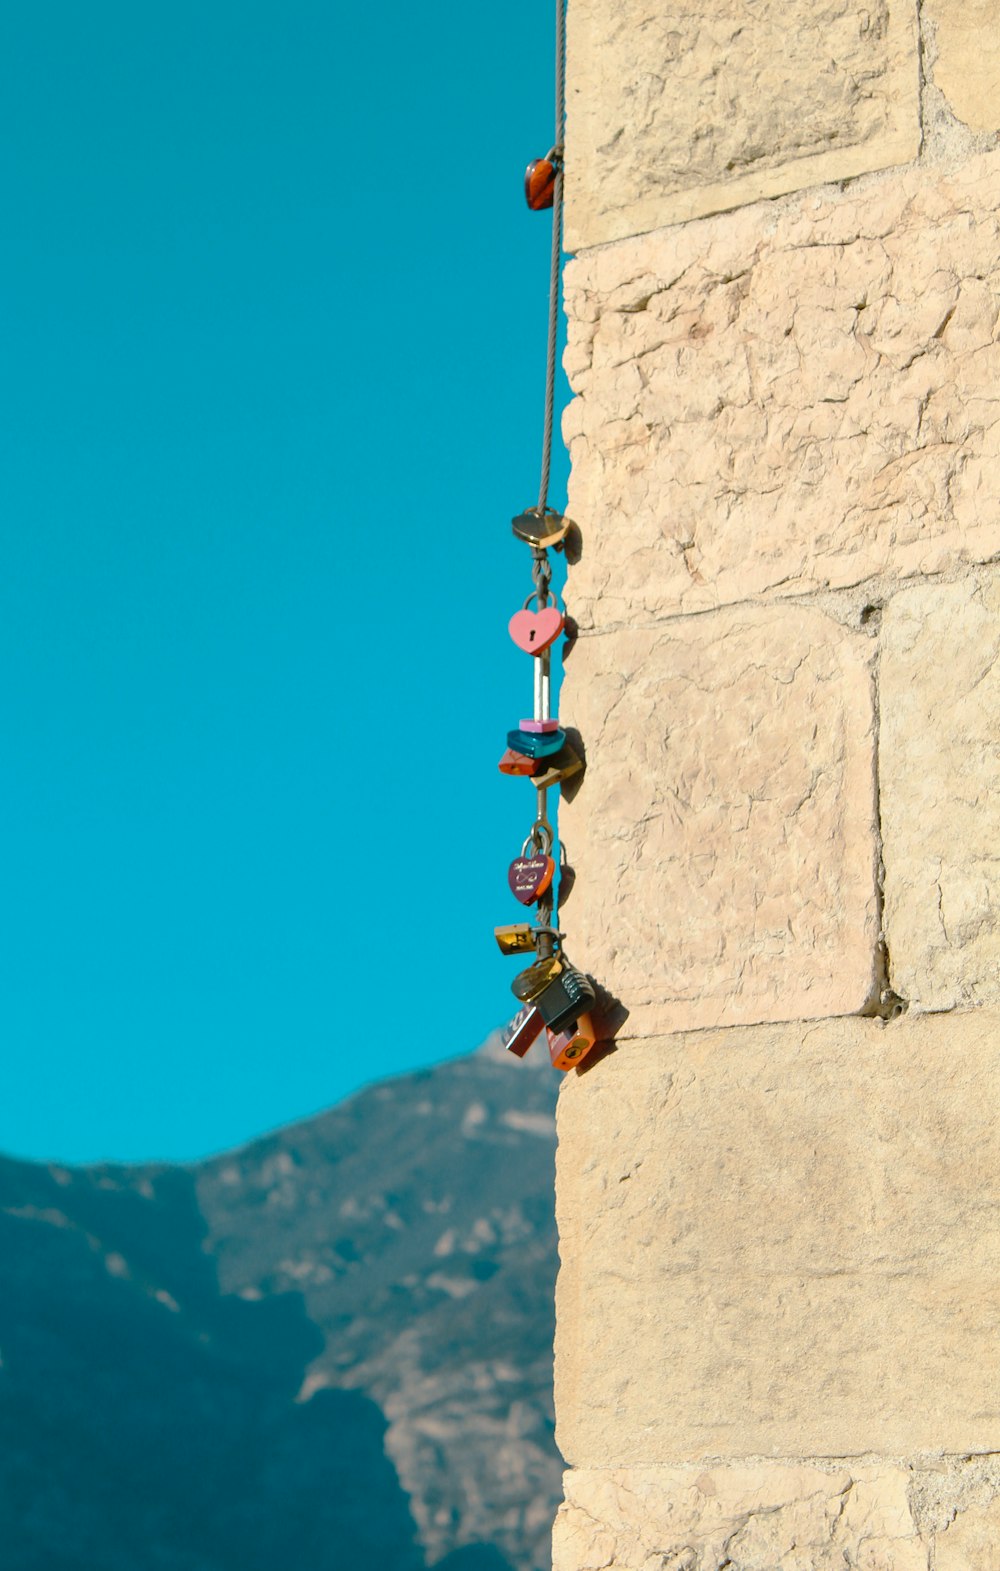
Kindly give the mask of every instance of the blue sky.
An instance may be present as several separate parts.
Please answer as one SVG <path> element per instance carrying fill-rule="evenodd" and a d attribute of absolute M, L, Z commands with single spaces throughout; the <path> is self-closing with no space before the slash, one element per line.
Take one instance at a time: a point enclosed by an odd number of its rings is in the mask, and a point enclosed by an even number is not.
<path fill-rule="evenodd" d="M 552 8 L 511 0 L 502 8 L 212 0 L 40 2 L 0 12 L 0 166 L 6 218 L 0 257 L 0 813 L 0 1150 L 60 1160 L 195 1158 L 327 1105 L 364 1082 L 469 1050 L 515 1008 L 492 926 L 519 916 L 505 877 L 532 820 L 533 790 L 496 772 L 506 730 L 531 709 L 531 663 L 510 644 L 505 625 L 530 589 L 528 553 L 510 536 L 509 517 L 535 500 L 542 401 L 549 219 L 523 205 L 522 166 L 551 143 Z M 564 501 L 565 455 L 556 451 L 553 501 Z"/>

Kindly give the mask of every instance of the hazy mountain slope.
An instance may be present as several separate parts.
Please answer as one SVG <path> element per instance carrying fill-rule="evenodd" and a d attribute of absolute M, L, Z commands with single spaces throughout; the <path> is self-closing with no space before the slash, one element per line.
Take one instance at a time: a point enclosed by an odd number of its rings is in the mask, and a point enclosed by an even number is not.
<path fill-rule="evenodd" d="M 543 1568 L 560 1472 L 551 1432 L 553 1076 L 486 1050 L 463 1060 L 369 1089 L 335 1110 L 196 1167 L 58 1169 L 0 1160 L 0 1528 L 8 1571 L 264 1571 L 286 1563 L 301 1571 L 417 1571 L 446 1557 L 453 1571 Z"/>

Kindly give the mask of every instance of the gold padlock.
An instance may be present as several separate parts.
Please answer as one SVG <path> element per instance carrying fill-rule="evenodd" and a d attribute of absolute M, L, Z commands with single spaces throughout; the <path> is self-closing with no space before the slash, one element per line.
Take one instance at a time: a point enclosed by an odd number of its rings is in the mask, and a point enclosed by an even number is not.
<path fill-rule="evenodd" d="M 502 955 L 519 955 L 532 952 L 536 949 L 536 933 L 530 924 L 512 924 L 494 928 L 494 934 Z"/>
<path fill-rule="evenodd" d="M 533 1001 L 563 969 L 565 963 L 561 955 L 557 953 L 541 958 L 515 978 L 511 986 L 514 996 L 524 1003 Z"/>
<path fill-rule="evenodd" d="M 518 539 L 536 548 L 551 548 L 560 549 L 567 534 L 573 526 L 572 521 L 547 507 L 541 510 L 533 506 L 512 520 L 512 531 Z"/>
<path fill-rule="evenodd" d="M 541 762 L 545 766 L 542 772 L 532 778 L 532 784 L 538 789 L 548 789 L 577 774 L 583 767 L 583 761 L 567 741 L 558 752 Z"/>

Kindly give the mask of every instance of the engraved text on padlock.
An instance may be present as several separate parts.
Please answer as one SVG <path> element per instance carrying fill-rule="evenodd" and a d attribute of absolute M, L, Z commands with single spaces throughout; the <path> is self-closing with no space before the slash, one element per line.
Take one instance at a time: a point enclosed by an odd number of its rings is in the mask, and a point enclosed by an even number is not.
<path fill-rule="evenodd" d="M 503 925 L 494 929 L 494 934 L 502 955 L 519 955 L 532 952 L 536 949 L 537 942 L 535 929 L 527 923 Z"/>
<path fill-rule="evenodd" d="M 519 1057 L 524 1057 L 528 1050 L 544 1029 L 544 1022 L 537 1008 L 532 1004 L 527 1004 L 521 1008 L 501 1034 L 502 1044 L 507 1050 Z"/>

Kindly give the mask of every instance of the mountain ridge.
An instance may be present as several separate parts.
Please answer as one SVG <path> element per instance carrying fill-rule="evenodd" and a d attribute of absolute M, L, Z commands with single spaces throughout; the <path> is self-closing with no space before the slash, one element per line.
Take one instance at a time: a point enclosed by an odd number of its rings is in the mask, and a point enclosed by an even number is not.
<path fill-rule="evenodd" d="M 509 1059 L 493 1039 L 475 1053 L 360 1089 L 338 1105 L 196 1163 L 45 1165 L 0 1158 L 0 1354 L 0 1425 L 20 1413 L 0 1475 L 13 1571 L 127 1571 L 248 1571 L 294 1555 L 297 1571 L 348 1571 L 374 1560 L 386 1570 L 544 1571 L 561 1467 L 552 1439 L 551 1356 L 555 1238 L 552 1207 L 555 1077 Z M 70 1436 L 86 1460 L 77 1486 L 60 1435 Z M 56 1510 L 26 1507 L 40 1491 L 55 1496 Z M 116 1560 L 101 1532 L 133 1547 Z M 187 1453 L 201 1456 L 201 1473 L 192 1481 Z M 149 1475 L 139 1463 L 154 1452 L 161 1464 Z"/>

